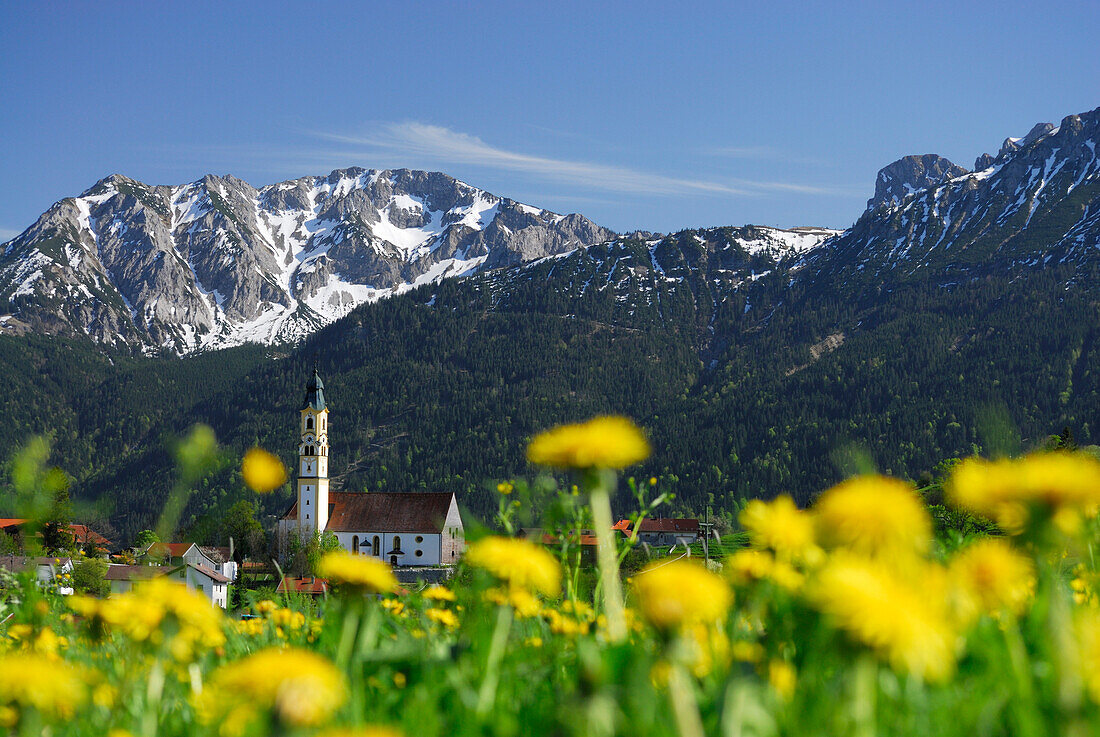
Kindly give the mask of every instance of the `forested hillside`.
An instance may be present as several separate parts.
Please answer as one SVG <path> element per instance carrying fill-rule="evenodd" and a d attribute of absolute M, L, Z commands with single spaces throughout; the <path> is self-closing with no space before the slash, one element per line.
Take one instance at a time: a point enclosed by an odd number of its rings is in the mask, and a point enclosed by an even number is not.
<path fill-rule="evenodd" d="M 852 459 L 867 455 L 885 471 L 915 477 L 944 458 L 1016 442 L 1033 443 L 1068 424 L 1081 442 L 1091 442 L 1100 402 L 1095 381 L 1100 365 L 1094 338 L 1098 306 L 1092 292 L 1066 286 L 1064 268 L 993 274 L 952 288 L 917 280 L 857 299 L 789 287 L 797 257 L 728 251 L 730 230 L 688 231 L 656 242 L 622 241 L 516 269 L 440 284 L 361 309 L 284 354 L 252 346 L 170 361 L 108 356 L 81 345 L 31 338 L 6 338 L 0 348 L 11 393 L 4 405 L 7 448 L 16 448 L 29 431 L 55 434 L 55 461 L 74 476 L 77 500 L 95 500 L 123 537 L 152 524 L 171 484 L 171 440 L 194 422 L 208 422 L 226 447 L 226 465 L 199 488 L 188 515 L 222 511 L 244 494 L 233 460 L 251 444 L 262 444 L 290 462 L 296 451 L 295 417 L 309 370 L 319 366 L 332 412 L 333 487 L 358 490 L 455 490 L 471 513 L 485 514 L 493 504 L 490 481 L 530 472 L 522 453 L 527 438 L 544 427 L 605 412 L 628 413 L 649 431 L 656 451 L 639 476 L 656 475 L 677 493 L 676 508 L 697 513 L 710 501 L 718 512 L 732 510 L 739 498 L 791 493 L 802 503 L 842 474 Z M 280 514 L 291 500 L 290 486 L 263 501 L 266 514 Z"/>

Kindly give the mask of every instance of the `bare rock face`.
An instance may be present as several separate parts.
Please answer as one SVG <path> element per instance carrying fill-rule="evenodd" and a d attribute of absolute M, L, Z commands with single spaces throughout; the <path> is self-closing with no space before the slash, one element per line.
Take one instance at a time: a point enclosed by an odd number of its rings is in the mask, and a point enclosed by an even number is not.
<path fill-rule="evenodd" d="M 78 197 L 62 199 L 19 236 L 5 244 L 0 263 L 0 294 L 10 303 L 6 314 L 0 316 L 0 331 L 29 331 L 90 336 L 97 341 L 145 350 L 183 353 L 253 341 L 269 343 L 295 340 L 344 315 L 358 305 L 407 290 L 415 284 L 531 260 L 610 239 L 614 234 L 579 215 L 564 216 L 501 198 L 440 173 L 406 170 L 368 170 L 354 168 L 256 188 L 235 177 L 210 175 L 184 186 L 150 186 L 119 175 L 108 176 Z"/>
<path fill-rule="evenodd" d="M 985 153 L 969 173 L 937 157 L 908 157 L 882 170 L 872 204 L 855 225 L 811 258 L 804 279 L 856 285 L 877 290 L 906 274 L 938 279 L 948 285 L 975 278 L 989 270 L 1042 269 L 1061 264 L 1091 283 L 1100 264 L 1100 108 L 1064 118 L 1058 126 L 1040 123 L 1022 138 L 1008 138 L 995 158 Z"/>
<path fill-rule="evenodd" d="M 868 210 L 886 203 L 899 203 L 915 192 L 941 183 L 969 172 L 965 169 L 936 154 L 926 154 L 921 156 L 907 156 L 881 169 L 877 176 L 875 194 L 868 202 Z"/>

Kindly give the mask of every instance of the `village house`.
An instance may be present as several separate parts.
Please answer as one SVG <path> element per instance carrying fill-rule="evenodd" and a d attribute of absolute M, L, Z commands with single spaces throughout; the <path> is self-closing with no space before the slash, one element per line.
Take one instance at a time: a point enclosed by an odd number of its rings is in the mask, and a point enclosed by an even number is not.
<path fill-rule="evenodd" d="M 84 549 L 91 543 L 98 554 L 105 554 L 114 549 L 113 542 L 83 524 L 70 524 L 67 529 L 73 538 L 74 546 Z M 0 518 L 0 530 L 14 537 L 22 536 L 23 528 L 30 520 L 22 518 Z M 41 537 L 41 530 L 36 534 Z"/>
<path fill-rule="evenodd" d="M 63 595 L 70 595 L 74 593 L 71 584 L 71 576 L 73 569 L 73 564 L 71 558 L 65 557 L 38 557 L 12 556 L 0 556 L 0 569 L 16 574 L 24 572 L 34 567 L 37 580 L 40 586 L 47 589 L 56 586 L 56 593 Z"/>
<path fill-rule="evenodd" d="M 638 524 L 638 540 L 652 546 L 662 546 L 690 545 L 698 541 L 700 537 L 700 524 L 698 519 L 674 518 L 645 518 Z M 624 520 L 619 522 L 615 527 L 625 531 L 630 529 L 629 521 Z"/>
<path fill-rule="evenodd" d="M 113 564 L 108 567 L 106 576 L 112 595 L 131 591 L 135 583 L 161 577 L 165 577 L 185 585 L 189 589 L 200 594 L 214 605 L 224 609 L 228 608 L 228 587 L 231 580 L 208 567 L 184 561 L 174 565 L 159 566 L 155 565 L 129 565 Z"/>
<path fill-rule="evenodd" d="M 438 566 L 455 564 L 464 550 L 464 529 L 454 493 L 395 493 L 329 492 L 329 412 L 319 374 L 315 370 L 306 387 L 306 394 L 300 414 L 300 440 L 297 491 L 297 499 L 279 523 L 280 536 L 285 539 L 292 535 L 311 535 L 321 532 L 333 532 L 344 549 L 353 553 L 371 556 L 395 566 Z"/>
<path fill-rule="evenodd" d="M 190 564 L 194 566 L 211 570 L 232 581 L 236 580 L 238 565 L 229 557 L 228 548 L 206 547 L 201 547 L 193 543 L 163 543 L 157 542 L 150 545 L 144 553 L 145 557 L 151 560 L 175 564 Z"/>

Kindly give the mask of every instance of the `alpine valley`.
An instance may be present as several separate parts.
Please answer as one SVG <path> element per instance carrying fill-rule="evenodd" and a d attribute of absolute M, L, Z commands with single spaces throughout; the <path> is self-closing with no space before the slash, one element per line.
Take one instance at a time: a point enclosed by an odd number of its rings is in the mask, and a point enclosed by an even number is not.
<path fill-rule="evenodd" d="M 577 214 L 564 216 L 502 198 L 437 173 L 352 169 L 256 188 L 229 176 L 179 186 L 150 186 L 115 175 L 55 205 L 2 249 L 0 370 L 9 389 L 0 402 L 5 447 L 14 452 L 34 432 L 52 436 L 54 462 L 73 476 L 75 499 L 93 507 L 125 539 L 153 523 L 172 483 L 171 442 L 196 421 L 211 425 L 226 449 L 226 464 L 202 483 L 187 512 L 196 524 L 246 495 L 233 459 L 256 443 L 291 461 L 296 451 L 294 418 L 309 369 L 319 367 L 331 410 L 333 489 L 454 490 L 469 512 L 484 516 L 496 507 L 495 480 L 532 473 L 522 454 L 528 437 L 547 426 L 609 412 L 628 414 L 648 430 L 655 454 L 636 474 L 675 492 L 677 510 L 733 514 L 743 498 L 789 493 L 803 503 L 856 465 L 917 479 L 955 455 L 1026 448 L 1067 427 L 1081 444 L 1100 440 L 1100 176 L 1100 109 L 1033 128 L 968 169 L 932 154 L 902 158 L 881 170 L 866 211 L 850 229 L 722 227 L 659 235 L 617 235 Z M 263 499 L 265 513 L 280 514 L 292 500 L 289 486 Z"/>

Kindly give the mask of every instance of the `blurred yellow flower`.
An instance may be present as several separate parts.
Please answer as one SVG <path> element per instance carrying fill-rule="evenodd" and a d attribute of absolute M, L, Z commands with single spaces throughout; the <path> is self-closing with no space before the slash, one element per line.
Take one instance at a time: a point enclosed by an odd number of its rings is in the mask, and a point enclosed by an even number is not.
<path fill-rule="evenodd" d="M 313 733 L 313 737 L 404 737 L 402 731 L 396 728 L 374 725 L 376 726 L 350 727 L 332 728 Z"/>
<path fill-rule="evenodd" d="M 1003 539 L 987 538 L 974 543 L 955 555 L 949 565 L 949 573 L 952 580 L 962 591 L 964 596 L 970 597 L 981 611 L 993 615 L 1006 610 L 1018 615 L 1027 607 L 1035 588 L 1036 581 L 1034 565 L 1031 559 L 1015 550 Z"/>
<path fill-rule="evenodd" d="M 281 460 L 276 456 L 261 448 L 253 447 L 246 452 L 242 462 L 242 473 L 245 483 L 257 493 L 268 493 L 282 486 L 287 480 L 286 470 Z"/>
<path fill-rule="evenodd" d="M 500 537 L 486 537 L 472 544 L 466 552 L 465 561 L 470 565 L 487 571 L 497 578 L 519 588 L 536 590 L 547 596 L 556 596 L 560 591 L 561 570 L 560 565 L 553 555 L 544 548 L 526 540 Z"/>
<path fill-rule="evenodd" d="M 440 585 L 433 585 L 425 589 L 422 595 L 425 599 L 437 601 L 447 601 L 452 602 L 456 600 L 456 596 L 454 592 Z"/>
<path fill-rule="evenodd" d="M 955 467 L 946 487 L 949 500 L 955 505 L 992 518 L 1008 531 L 1016 533 L 1022 530 L 1027 518 L 1027 507 L 1031 505 L 1044 506 L 1054 513 L 1069 509 L 1094 515 L 1100 502 L 1100 460 L 1086 453 L 1060 452 L 1035 453 L 1022 458 L 991 461 L 979 458 L 969 458 Z"/>
<path fill-rule="evenodd" d="M 816 563 L 820 560 L 822 554 L 815 541 L 813 517 L 808 513 L 798 509 L 789 496 L 780 496 L 769 503 L 759 500 L 749 502 L 739 516 L 739 521 L 749 533 L 754 547 L 773 550 L 778 558 Z"/>
<path fill-rule="evenodd" d="M 155 645 L 167 644 L 172 655 L 181 662 L 192 659 L 197 651 L 219 647 L 226 642 L 224 630 L 227 621 L 221 609 L 214 606 L 206 598 L 167 578 L 159 577 L 136 585 L 131 591 L 102 600 L 79 596 L 69 597 L 67 602 L 74 611 L 85 616 L 93 630 L 117 631 L 135 642 Z M 171 632 L 171 640 L 165 644 L 164 635 Z"/>
<path fill-rule="evenodd" d="M 48 717 L 70 718 L 87 699 L 87 688 L 83 672 L 72 665 L 43 655 L 30 653 L 8 653 L 0 656 L 0 708 L 5 707 L 14 711 L 7 712 L 17 721 L 21 710 L 31 708 Z"/>
<path fill-rule="evenodd" d="M 793 666 L 785 661 L 776 659 L 769 662 L 768 667 L 768 681 L 772 688 L 784 699 L 788 699 L 793 695 L 797 681 L 797 675 Z"/>
<path fill-rule="evenodd" d="M 241 734 L 269 715 L 280 723 L 294 727 L 315 726 L 326 722 L 348 699 L 348 690 L 344 674 L 324 657 L 305 650 L 271 648 L 224 665 L 214 671 L 204 689 L 196 698 L 196 712 L 205 724 L 221 722 L 222 731 L 234 735 Z"/>
<path fill-rule="evenodd" d="M 503 495 L 507 495 L 511 494 L 515 487 L 509 482 L 499 482 L 496 487 L 498 492 Z"/>
<path fill-rule="evenodd" d="M 354 727 L 332 728 L 314 733 L 312 737 L 404 737 L 402 732 L 399 729 L 385 726 L 365 726 L 363 727 Z"/>
<path fill-rule="evenodd" d="M 840 551 L 830 557 L 811 584 L 810 599 L 814 605 L 854 639 L 871 648 L 898 671 L 907 672 L 931 682 L 943 682 L 953 673 L 955 662 L 957 634 L 949 619 L 944 572 L 926 563 L 922 570 L 910 569 L 905 576 L 880 560 L 873 560 Z M 913 585 L 912 580 L 922 581 L 924 585 L 921 589 Z"/>
<path fill-rule="evenodd" d="M 456 615 L 451 610 L 438 608 L 430 608 L 425 611 L 425 614 L 430 621 L 437 623 L 448 629 L 456 629 L 459 625 L 459 621 Z"/>
<path fill-rule="evenodd" d="M 817 500 L 814 509 L 819 537 L 824 545 L 844 547 L 863 554 L 888 556 L 902 554 L 923 553 L 928 550 L 932 536 L 931 520 L 925 506 L 908 483 L 887 477 L 875 475 L 866 475 L 847 480 L 829 489 Z"/>
<path fill-rule="evenodd" d="M 658 562 L 651 564 L 634 578 L 633 586 L 638 599 L 640 609 L 647 620 L 658 629 L 668 630 L 703 621 L 713 621 L 724 617 L 732 601 L 731 591 L 721 577 L 692 562 L 680 560 L 669 562 Z"/>
<path fill-rule="evenodd" d="M 769 580 L 790 591 L 797 591 L 804 581 L 804 576 L 785 561 L 776 560 L 772 553 L 762 550 L 742 549 L 728 557 L 724 568 L 725 574 L 734 585 L 742 586 L 764 580 Z"/>
<path fill-rule="evenodd" d="M 603 416 L 578 424 L 563 425 L 544 432 L 534 438 L 529 445 L 527 451 L 528 460 L 535 464 L 560 468 L 623 468 L 645 460 L 650 455 L 650 447 L 643 432 L 630 419 L 619 416 Z"/>
<path fill-rule="evenodd" d="M 397 589 L 398 583 L 389 565 L 368 556 L 358 555 L 341 550 L 327 553 L 317 565 L 316 575 L 347 586 L 370 593 L 391 593 Z"/>

